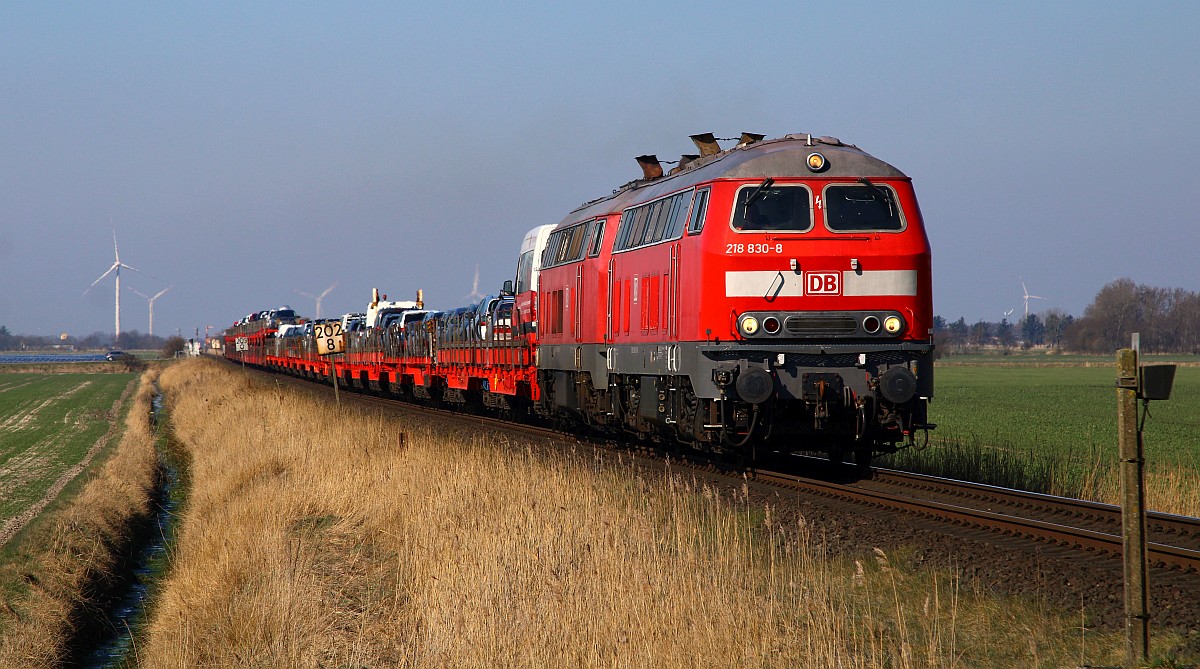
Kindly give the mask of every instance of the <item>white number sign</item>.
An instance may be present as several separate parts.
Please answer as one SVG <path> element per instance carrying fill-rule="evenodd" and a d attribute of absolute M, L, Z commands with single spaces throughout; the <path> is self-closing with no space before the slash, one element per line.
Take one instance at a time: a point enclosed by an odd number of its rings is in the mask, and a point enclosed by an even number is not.
<path fill-rule="evenodd" d="M 345 352 L 345 340 L 340 321 L 332 321 L 314 325 L 314 334 L 317 344 L 317 351 L 319 355 L 326 355 Z"/>
<path fill-rule="evenodd" d="M 239 352 L 245 352 L 249 350 L 248 338 L 244 337 L 238 337 L 235 341 L 235 350 Z"/>

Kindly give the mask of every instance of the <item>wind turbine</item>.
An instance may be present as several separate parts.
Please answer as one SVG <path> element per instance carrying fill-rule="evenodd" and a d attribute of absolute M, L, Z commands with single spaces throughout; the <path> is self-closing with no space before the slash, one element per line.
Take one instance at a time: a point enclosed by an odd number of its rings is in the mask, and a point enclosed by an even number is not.
<path fill-rule="evenodd" d="M 153 318 L 154 302 L 173 287 L 173 285 L 171 285 L 159 292 L 152 297 L 146 295 L 135 289 L 130 289 L 136 294 L 148 300 L 149 304 L 149 336 L 153 337 Z"/>
<path fill-rule="evenodd" d="M 478 291 L 479 277 L 479 268 L 478 264 L 476 265 L 472 288 L 472 292 L 465 298 L 470 301 L 471 300 L 481 299 L 485 296 Z"/>
<path fill-rule="evenodd" d="M 1006 318 L 1012 314 L 1015 309 L 1008 309 L 1010 310 L 1006 310 L 1003 314 L 1005 318 Z"/>
<path fill-rule="evenodd" d="M 1028 321 L 1029 309 L 1029 299 L 1046 299 L 1043 297 L 1029 294 L 1022 277 L 1021 282 L 1023 291 L 1025 320 Z"/>
<path fill-rule="evenodd" d="M 337 283 L 336 281 L 318 296 L 302 291 L 296 290 L 297 293 L 301 295 L 315 300 L 315 314 L 314 318 L 320 319 L 322 317 L 321 306 L 323 299 L 336 287 Z"/>
<path fill-rule="evenodd" d="M 111 273 L 115 273 L 115 329 L 114 342 L 118 339 L 121 330 L 120 317 L 120 296 L 121 292 L 120 288 L 121 278 L 120 269 L 125 268 L 149 276 L 145 273 L 120 261 L 116 237 L 114 228 L 113 233 L 115 261 L 109 269 L 91 284 L 88 289 L 84 291 L 84 296 L 96 285 L 103 279 Z"/>

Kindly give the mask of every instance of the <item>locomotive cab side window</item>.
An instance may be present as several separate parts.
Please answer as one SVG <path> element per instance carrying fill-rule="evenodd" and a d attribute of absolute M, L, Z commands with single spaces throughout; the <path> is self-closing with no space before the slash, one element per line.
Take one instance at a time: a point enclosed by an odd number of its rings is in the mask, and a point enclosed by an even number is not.
<path fill-rule="evenodd" d="M 698 234 L 702 231 L 705 219 L 710 190 L 708 187 L 697 190 L 691 212 L 688 225 L 688 234 Z"/>
<path fill-rule="evenodd" d="M 731 226 L 736 230 L 744 232 L 771 231 L 805 232 L 813 228 L 813 219 L 810 204 L 811 197 L 808 188 L 801 186 L 771 186 L 769 182 L 744 186 L 738 192 Z"/>
<path fill-rule="evenodd" d="M 872 183 L 863 178 L 862 184 L 831 184 L 825 188 L 825 215 L 826 227 L 833 232 L 885 231 L 902 231 L 905 227 L 905 221 L 895 193 L 890 186 Z"/>

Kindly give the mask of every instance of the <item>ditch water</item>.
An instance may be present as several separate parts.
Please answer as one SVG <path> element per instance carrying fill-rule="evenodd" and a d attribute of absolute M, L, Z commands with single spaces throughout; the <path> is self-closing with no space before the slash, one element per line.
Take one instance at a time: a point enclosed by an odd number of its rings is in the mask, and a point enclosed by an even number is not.
<path fill-rule="evenodd" d="M 115 669 L 133 665 L 131 655 L 135 650 L 136 636 L 147 612 L 147 606 L 154 594 L 154 587 L 165 571 L 168 559 L 167 551 L 173 540 L 175 513 L 179 505 L 179 470 L 170 457 L 164 457 L 160 449 L 159 463 L 160 471 L 159 482 L 151 501 L 152 517 L 147 525 L 138 535 L 132 567 L 117 592 L 112 593 L 111 603 L 104 619 L 99 622 L 92 643 L 87 645 L 78 656 L 77 666 L 92 669 Z M 152 401 L 151 424 L 154 434 L 158 437 L 159 419 L 162 409 L 162 394 L 156 394 Z"/>

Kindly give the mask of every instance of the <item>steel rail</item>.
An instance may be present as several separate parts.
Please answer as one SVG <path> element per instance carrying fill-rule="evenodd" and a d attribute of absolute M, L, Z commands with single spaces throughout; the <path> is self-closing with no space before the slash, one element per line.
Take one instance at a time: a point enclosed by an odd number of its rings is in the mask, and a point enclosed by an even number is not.
<path fill-rule="evenodd" d="M 1117 556 L 1122 555 L 1122 539 L 1119 535 L 971 507 L 885 492 L 854 485 L 841 484 L 781 474 L 757 471 L 755 478 L 816 492 L 824 496 L 891 509 L 898 509 L 939 520 L 1062 545 Z M 1157 566 L 1178 569 L 1188 572 L 1200 572 L 1200 551 L 1192 549 L 1154 542 L 1147 544 L 1151 563 Z"/>
<path fill-rule="evenodd" d="M 1000 503 L 1018 505 L 1023 503 L 1031 506 L 1087 516 L 1109 524 L 1121 525 L 1121 506 L 1106 503 L 1058 496 L 903 471 L 878 468 L 873 470 L 874 479 L 882 483 L 890 483 L 915 487 L 926 487 L 954 494 L 971 495 L 993 499 Z M 1151 511 L 1146 513 L 1148 530 L 1155 533 L 1181 537 L 1192 537 L 1200 541 L 1200 518 Z"/>

